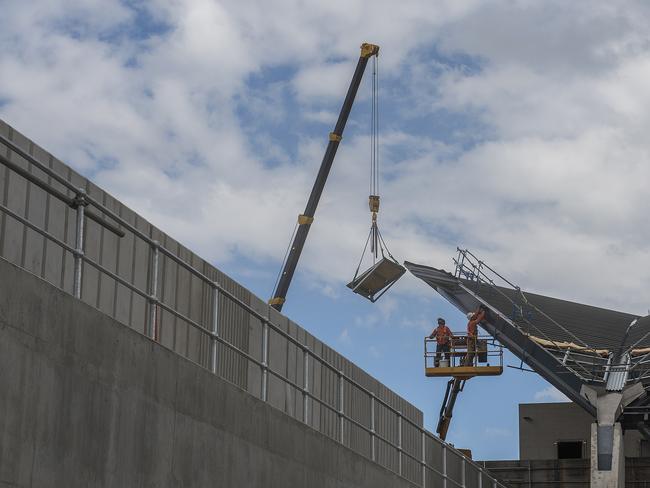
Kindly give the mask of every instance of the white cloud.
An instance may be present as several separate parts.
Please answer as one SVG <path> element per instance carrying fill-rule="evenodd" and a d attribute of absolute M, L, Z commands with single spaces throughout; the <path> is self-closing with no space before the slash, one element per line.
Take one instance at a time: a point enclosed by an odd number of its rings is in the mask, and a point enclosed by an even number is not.
<path fill-rule="evenodd" d="M 324 123 L 325 124 L 333 124 L 336 122 L 337 116 L 333 111 L 320 110 L 318 111 L 308 111 L 302 115 L 307 120 Z"/>
<path fill-rule="evenodd" d="M 534 396 L 534 400 L 537 402 L 569 402 L 570 400 L 562 393 L 553 386 L 548 386 L 548 387 L 535 393 Z"/>
<path fill-rule="evenodd" d="M 341 103 L 362 40 L 381 44 L 382 103 L 394 108 L 384 117 L 382 207 L 379 225 L 395 256 L 447 268 L 456 245 L 468 246 L 526 289 L 643 313 L 648 305 L 639 292 L 650 285 L 647 183 L 650 179 L 648 124 L 650 49 L 645 41 L 647 5 L 631 1 L 625 8 L 581 2 L 410 2 L 395 10 L 393 2 L 304 3 L 278 0 L 270 10 L 258 2 L 191 0 L 153 0 L 134 8 L 122 3 L 85 0 L 41 4 L 12 0 L 3 5 L 5 24 L 0 40 L 0 116 L 56 155 L 63 158 L 197 252 L 219 263 L 243 253 L 261 263 L 279 263 L 298 212 L 302 211 L 326 143 L 327 129 L 319 138 L 302 127 L 303 121 L 331 123 Z M 327 295 L 349 277 L 356 264 L 370 223 L 365 201 L 369 144 L 365 119 L 353 118 L 338 154 L 300 265 Z M 395 294 L 432 292 L 407 278 L 393 289 Z M 393 302 L 387 301 L 380 313 L 394 315 Z M 142 32 L 142 16 L 154 27 Z M 366 325 L 379 318 L 363 317 Z M 241 119 L 242 108 L 251 120 Z"/>

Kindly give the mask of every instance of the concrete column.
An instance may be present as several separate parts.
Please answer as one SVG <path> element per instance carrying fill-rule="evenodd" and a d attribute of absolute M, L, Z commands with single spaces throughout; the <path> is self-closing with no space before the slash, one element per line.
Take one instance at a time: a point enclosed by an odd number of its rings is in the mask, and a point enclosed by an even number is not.
<path fill-rule="evenodd" d="M 613 391 L 602 388 L 594 388 L 583 385 L 581 392 L 596 408 L 597 422 L 592 424 L 591 433 L 591 488 L 623 488 L 625 484 L 625 469 L 624 440 L 621 425 L 617 421 L 626 406 L 640 396 L 646 393 L 640 382 L 619 391 Z"/>
<path fill-rule="evenodd" d="M 599 426 L 597 422 L 593 422 L 591 429 L 591 455 L 590 488 L 625 488 L 625 461 L 623 436 L 620 422 L 610 426 L 604 425 Z M 611 445 L 611 452 L 606 452 L 610 450 Z"/>

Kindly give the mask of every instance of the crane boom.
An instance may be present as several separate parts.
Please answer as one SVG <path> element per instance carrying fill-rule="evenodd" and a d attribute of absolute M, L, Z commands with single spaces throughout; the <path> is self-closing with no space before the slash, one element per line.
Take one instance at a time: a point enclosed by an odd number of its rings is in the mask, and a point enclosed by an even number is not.
<path fill-rule="evenodd" d="M 310 228 L 320 198 L 326 182 L 346 124 L 369 58 L 378 55 L 379 46 L 373 44 L 365 43 L 361 47 L 361 53 L 334 130 L 329 136 L 329 142 L 304 212 L 298 216 L 298 226 L 275 290 L 273 296 L 269 301 L 270 305 L 280 312 L 283 305 Z"/>

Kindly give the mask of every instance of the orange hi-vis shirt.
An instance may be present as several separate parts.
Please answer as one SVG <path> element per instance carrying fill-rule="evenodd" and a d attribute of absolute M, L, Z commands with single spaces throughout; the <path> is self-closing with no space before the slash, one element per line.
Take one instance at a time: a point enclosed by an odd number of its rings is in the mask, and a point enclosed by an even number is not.
<path fill-rule="evenodd" d="M 468 323 L 467 328 L 467 334 L 472 337 L 476 337 L 478 332 L 477 325 L 484 319 L 485 315 L 485 311 L 481 310 L 481 311 L 472 315 Z"/>
<path fill-rule="evenodd" d="M 438 325 L 434 332 L 435 332 L 436 342 L 441 345 L 448 344 L 452 335 L 450 329 L 445 325 Z"/>

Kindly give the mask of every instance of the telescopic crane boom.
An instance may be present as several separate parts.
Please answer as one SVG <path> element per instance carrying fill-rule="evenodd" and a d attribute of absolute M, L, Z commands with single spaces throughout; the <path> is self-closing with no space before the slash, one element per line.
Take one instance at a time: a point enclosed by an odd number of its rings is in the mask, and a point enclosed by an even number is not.
<path fill-rule="evenodd" d="M 281 311 L 299 259 L 311 225 L 314 219 L 314 215 L 328 176 L 342 136 L 349 115 L 369 59 L 373 56 L 378 56 L 379 46 L 373 44 L 365 43 L 361 47 L 361 53 L 336 124 L 334 131 L 329 134 L 329 142 L 304 212 L 298 216 L 298 226 L 272 298 L 268 302 L 276 310 Z"/>

